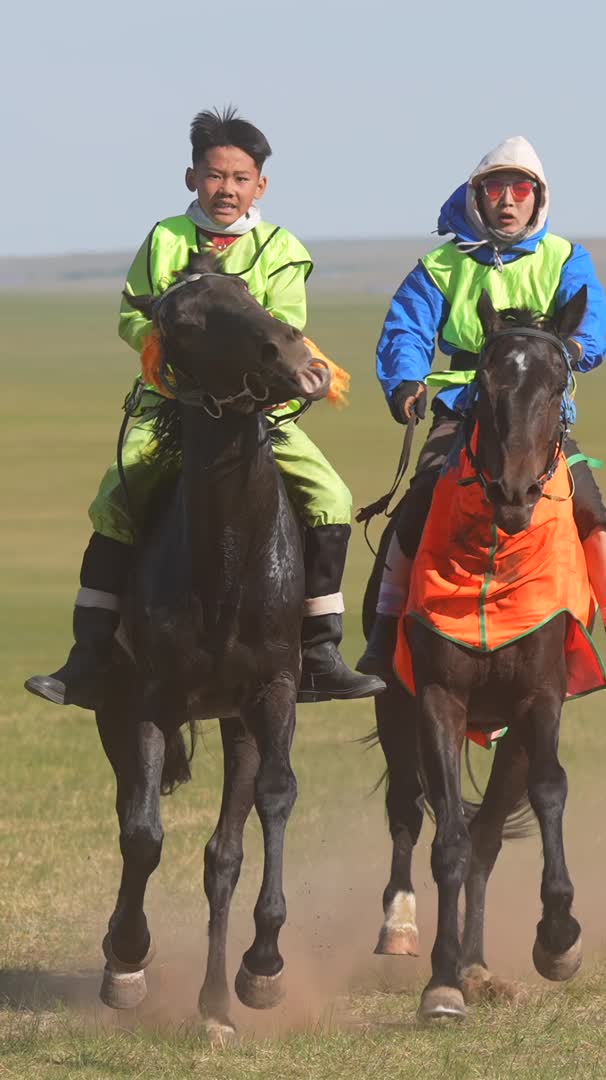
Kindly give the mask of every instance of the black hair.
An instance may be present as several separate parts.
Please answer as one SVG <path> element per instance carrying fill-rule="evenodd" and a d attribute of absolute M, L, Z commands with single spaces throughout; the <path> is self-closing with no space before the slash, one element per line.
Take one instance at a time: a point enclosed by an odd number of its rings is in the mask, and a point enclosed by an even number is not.
<path fill-rule="evenodd" d="M 194 167 L 200 162 L 208 150 L 217 147 L 235 146 L 248 154 L 254 161 L 260 173 L 265 161 L 272 153 L 271 146 L 261 131 L 253 125 L 238 116 L 235 108 L 229 105 L 221 112 L 217 109 L 202 111 L 195 116 L 191 124 L 190 133 L 192 145 L 192 158 Z"/>

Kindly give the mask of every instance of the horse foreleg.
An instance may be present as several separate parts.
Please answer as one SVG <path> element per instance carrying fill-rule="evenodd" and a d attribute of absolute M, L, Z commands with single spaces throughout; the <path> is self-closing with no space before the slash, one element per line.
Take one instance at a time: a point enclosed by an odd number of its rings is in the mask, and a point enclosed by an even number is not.
<path fill-rule="evenodd" d="M 271 1008 L 283 998 L 282 980 L 284 964 L 278 948 L 279 933 L 286 917 L 286 905 L 283 890 L 283 855 L 285 828 L 296 798 L 296 780 L 290 764 L 290 752 L 295 724 L 296 685 L 293 678 L 284 677 L 269 687 L 260 701 L 246 711 L 245 722 L 256 737 L 261 760 L 255 783 L 255 806 L 261 822 L 264 841 L 264 868 L 261 888 L 254 912 L 256 932 L 252 947 L 244 954 L 235 985 L 238 996 L 243 1003 L 254 1008 Z"/>
<path fill-rule="evenodd" d="M 565 861 L 563 838 L 563 815 L 567 792 L 567 777 L 558 757 L 559 728 L 562 699 L 546 693 L 530 704 L 520 722 L 520 733 L 525 742 L 529 760 L 528 792 L 531 804 L 539 821 L 544 855 L 544 866 L 541 889 L 543 915 L 537 927 L 537 934 L 533 952 L 533 959 L 536 969 L 543 977 L 558 981 L 570 978 L 578 971 L 582 960 L 581 927 L 570 911 L 574 892 Z"/>
<path fill-rule="evenodd" d="M 254 736 L 245 729 L 240 720 L 220 720 L 224 759 L 224 779 L 221 809 L 217 826 L 205 849 L 204 870 L 204 885 L 210 908 L 209 931 L 209 944 L 206 973 L 199 997 L 199 1008 L 204 1018 L 207 1032 L 213 1042 L 222 1042 L 234 1035 L 235 1029 L 229 1017 L 229 994 L 226 969 L 226 946 L 230 903 L 239 877 L 243 854 L 242 838 L 245 823 L 254 803 L 254 784 L 259 765 L 259 754 Z"/>
<path fill-rule="evenodd" d="M 423 794 L 418 775 L 416 723 L 416 705 L 414 699 L 393 681 L 384 693 L 375 698 L 378 737 L 387 763 L 387 781 L 386 804 L 393 847 L 389 881 L 383 894 L 384 919 L 375 953 L 390 955 L 418 955 L 419 945 L 416 917 L 416 904 L 411 875 L 412 854 L 421 829 L 423 818 Z"/>
<path fill-rule="evenodd" d="M 165 743 L 164 733 L 152 721 L 144 721 L 127 727 L 123 732 L 125 747 L 117 773 L 117 808 L 120 826 L 120 846 L 123 859 L 123 872 L 115 910 L 110 919 L 103 947 L 107 962 L 101 992 L 102 1001 L 114 1008 L 130 1008 L 140 1003 L 146 995 L 144 969 L 153 957 L 153 946 L 143 908 L 147 880 L 160 861 L 163 837 L 159 806 Z"/>
<path fill-rule="evenodd" d="M 474 1000 L 478 997 L 507 993 L 506 984 L 492 978 L 486 966 L 484 955 L 484 933 L 485 903 L 487 883 L 502 845 L 503 831 L 507 817 L 522 801 L 527 790 L 528 772 L 528 758 L 515 730 L 510 730 L 497 746 L 493 766 L 482 802 L 469 826 L 472 848 L 469 872 L 465 885 L 465 917 L 462 950 L 464 989 L 466 1000 Z"/>
<path fill-rule="evenodd" d="M 433 876 L 438 888 L 438 919 L 437 934 L 432 953 L 432 976 L 423 993 L 419 1009 L 420 1019 L 464 1018 L 465 1009 L 462 991 L 461 950 L 458 933 L 458 901 L 460 890 L 467 876 L 471 849 L 471 843 L 464 815 L 460 788 L 459 761 L 466 720 L 466 708 L 447 690 L 434 682 L 419 689 L 419 733 L 423 773 L 428 789 L 428 794 L 436 816 L 436 831 L 432 847 L 431 863 Z"/>

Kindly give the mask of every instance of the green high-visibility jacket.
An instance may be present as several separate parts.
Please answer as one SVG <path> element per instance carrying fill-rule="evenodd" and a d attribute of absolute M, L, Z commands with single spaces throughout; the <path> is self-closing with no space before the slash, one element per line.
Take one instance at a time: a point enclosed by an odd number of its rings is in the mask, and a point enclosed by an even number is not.
<path fill-rule="evenodd" d="M 285 229 L 266 222 L 261 223 L 217 255 L 226 273 L 239 275 L 245 280 L 251 293 L 269 313 L 302 331 L 306 321 L 305 282 L 313 267 L 309 253 L 296 237 Z M 125 291 L 131 294 L 159 294 L 176 281 L 172 273 L 187 266 L 190 252 L 212 251 L 212 243 L 188 216 L 179 215 L 157 223 L 141 246 L 128 272 Z M 130 306 L 127 299 L 123 298 L 120 311 L 119 334 L 127 343 L 140 352 L 145 338 L 151 330 L 151 322 Z"/>
<path fill-rule="evenodd" d="M 564 265 L 570 257 L 572 250 L 571 242 L 552 234 L 547 234 L 532 254 L 505 263 L 500 273 L 493 266 L 478 262 L 461 251 L 452 240 L 430 252 L 420 260 L 430 277 L 450 305 L 447 321 L 439 331 L 443 340 L 463 351 L 479 353 L 484 345 L 484 332 L 477 313 L 477 307 L 482 291 L 487 290 L 496 309 L 523 308 L 549 315 L 553 314 Z"/>

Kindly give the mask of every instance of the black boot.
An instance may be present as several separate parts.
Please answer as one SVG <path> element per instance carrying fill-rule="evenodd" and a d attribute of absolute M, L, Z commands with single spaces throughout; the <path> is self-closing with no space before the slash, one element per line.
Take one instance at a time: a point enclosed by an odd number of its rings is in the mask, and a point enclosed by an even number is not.
<path fill-rule="evenodd" d="M 304 617 L 302 627 L 302 674 L 298 698 L 298 702 L 314 702 L 334 699 L 345 700 L 374 696 L 385 689 L 385 684 L 374 676 L 360 675 L 350 669 L 342 659 L 338 647 L 342 638 L 342 616 L 335 612 Z M 305 533 L 305 571 L 307 599 L 337 597 L 341 604 L 340 589 L 351 528 L 347 525 L 331 525 L 307 529 Z"/>
<path fill-rule="evenodd" d="M 377 675 L 383 679 L 390 679 L 393 675 L 393 659 L 397 642 L 398 616 L 386 615 L 377 613 L 368 640 L 366 650 L 356 665 L 356 670 L 365 674 Z"/>
<path fill-rule="evenodd" d="M 54 703 L 62 705 L 74 704 L 87 709 L 96 709 L 101 702 L 103 678 L 109 669 L 112 655 L 114 635 L 120 620 L 120 613 L 104 609 L 76 605 L 73 622 L 75 643 L 70 652 L 66 664 L 55 672 L 46 676 L 33 676 L 25 682 L 25 688 L 34 694 Z"/>
<path fill-rule="evenodd" d="M 89 709 L 96 709 L 101 702 L 104 677 L 110 668 L 115 634 L 120 621 L 119 611 L 102 607 L 82 606 L 77 603 L 74 609 L 73 627 L 75 642 L 66 662 L 61 668 L 49 675 L 34 675 L 23 684 L 28 691 L 53 703 L 64 705 L 73 704 Z M 115 598 L 116 606 L 125 589 L 133 560 L 134 548 L 94 532 L 84 555 L 80 578 L 82 589 L 106 593 Z"/>
<path fill-rule="evenodd" d="M 332 700 L 345 700 L 375 696 L 385 689 L 385 683 L 379 678 L 357 674 L 346 665 L 338 649 L 342 636 L 342 615 L 334 614 L 304 617 L 302 629 L 302 676 L 297 700 L 302 703 Z"/>

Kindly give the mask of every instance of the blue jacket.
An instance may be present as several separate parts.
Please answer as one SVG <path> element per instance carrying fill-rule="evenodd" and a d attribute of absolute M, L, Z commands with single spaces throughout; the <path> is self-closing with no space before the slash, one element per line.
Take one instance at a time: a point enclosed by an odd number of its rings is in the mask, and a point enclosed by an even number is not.
<path fill-rule="evenodd" d="M 394 389 L 404 380 L 424 382 L 432 367 L 437 337 L 440 350 L 448 356 L 457 351 L 439 335 L 448 318 L 449 305 L 420 262 L 401 284 L 392 301 L 377 348 L 377 373 L 388 402 Z M 601 363 L 606 349 L 606 295 L 596 275 L 589 252 L 579 244 L 574 244 L 571 256 L 564 265 L 556 300 L 557 307 L 563 306 L 584 284 L 588 290 L 587 309 L 580 328 L 573 335 L 582 346 L 583 354 L 578 364 L 578 372 L 590 371 Z M 454 234 L 456 241 L 476 243 L 480 240 L 465 220 L 465 203 L 467 183 L 457 188 L 441 209 L 437 230 L 439 235 Z M 549 221 L 542 230 L 500 254 L 503 261 L 508 262 L 533 252 L 549 229 Z M 439 398 L 450 409 L 463 412 L 469 399 L 469 391 L 455 387 L 441 392 Z M 494 261 L 494 249 L 487 243 L 468 256 L 487 265 Z"/>

